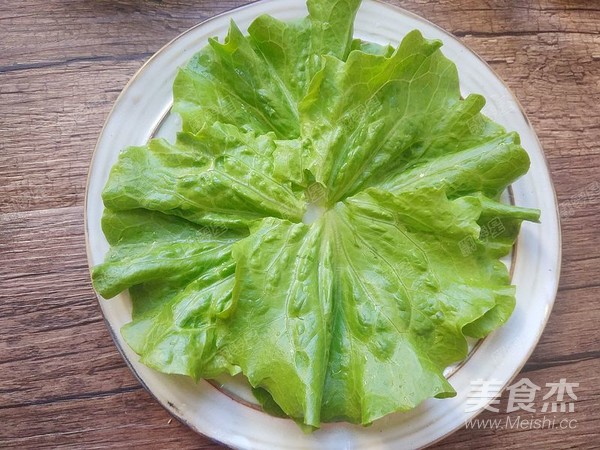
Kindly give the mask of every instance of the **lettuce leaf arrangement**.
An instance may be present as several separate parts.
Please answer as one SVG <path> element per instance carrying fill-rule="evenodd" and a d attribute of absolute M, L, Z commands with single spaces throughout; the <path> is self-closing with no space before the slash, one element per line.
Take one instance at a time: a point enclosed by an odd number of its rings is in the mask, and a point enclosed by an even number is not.
<path fill-rule="evenodd" d="M 430 397 L 444 398 L 456 394 L 442 373 L 447 366 L 467 356 L 466 336 L 482 338 L 505 322 L 514 308 L 514 288 L 500 259 L 509 252 L 523 220 L 538 221 L 539 211 L 499 203 L 500 192 L 528 170 L 529 159 L 517 136 L 480 114 L 485 101 L 479 94 L 461 98 L 456 67 L 440 51 L 441 41 L 427 40 L 415 29 L 395 48 L 353 39 L 353 22 L 360 0 L 308 0 L 308 18 L 286 23 L 266 15 L 255 19 L 245 36 L 233 22 L 223 43 L 214 38 L 179 72 L 174 85 L 174 110 L 182 116 L 183 127 L 174 144 L 161 139 L 122 151 L 103 192 L 103 230 L 112 247 L 104 263 L 93 268 L 94 287 L 107 299 L 128 288 L 133 302 L 133 320 L 121 332 L 146 365 L 162 372 L 210 379 L 224 373 L 245 375 L 267 412 L 289 417 L 310 428 L 332 420 L 367 424 L 391 412 L 409 410 Z"/>

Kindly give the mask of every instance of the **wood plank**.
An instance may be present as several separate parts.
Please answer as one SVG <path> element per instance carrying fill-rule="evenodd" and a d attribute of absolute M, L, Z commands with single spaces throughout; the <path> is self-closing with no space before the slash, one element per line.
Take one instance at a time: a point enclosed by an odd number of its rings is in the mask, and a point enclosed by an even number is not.
<path fill-rule="evenodd" d="M 92 2 L 83 2 L 76 0 L 52 0 L 48 1 L 30 0 L 4 0 L 0 5 L 0 23 L 7 37 L 0 42 L 0 71 L 25 69 L 33 65 L 61 65 L 68 61 L 92 61 L 97 58 L 115 62 L 141 55 L 149 56 L 177 35 L 199 22 L 243 3 L 238 1 L 200 2 L 190 0 L 160 3 L 155 1 L 126 1 L 96 0 Z"/>
<path fill-rule="evenodd" d="M 600 378 L 599 371 L 600 361 L 596 359 L 583 361 L 564 366 L 549 367 L 542 370 L 531 370 L 517 376 L 514 382 L 519 381 L 523 376 L 541 388 L 533 403 L 534 413 L 517 411 L 507 414 L 508 392 L 504 392 L 497 406 L 500 412 L 485 411 L 477 417 L 482 420 L 499 420 L 504 429 L 461 429 L 432 448 L 449 449 L 487 449 L 491 448 L 518 449 L 531 444 L 534 448 L 596 448 L 598 435 L 597 425 L 599 417 L 597 406 L 600 398 L 597 388 Z M 549 392 L 546 383 L 557 383 L 562 378 L 566 378 L 567 382 L 578 382 L 580 386 L 572 389 L 577 398 L 574 402 L 574 411 L 570 413 L 545 413 L 541 411 L 544 402 L 541 397 Z M 515 424 L 518 416 L 522 419 L 542 419 L 546 417 L 550 423 L 554 420 L 554 426 L 537 429 L 506 429 L 507 417 L 510 418 L 510 424 Z M 572 429 L 559 427 L 564 420 L 575 421 L 571 423 Z M 564 426 L 568 427 L 568 423 L 563 422 Z"/>
<path fill-rule="evenodd" d="M 96 298 L 90 286 L 83 235 L 82 208 L 76 207 L 4 215 L 0 217 L 0 252 L 3 256 L 3 263 L 0 269 L 0 283 L 4 288 L 0 292 L 0 315 L 2 322 L 0 329 L 0 371 L 2 378 L 0 408 L 40 403 L 74 395 L 87 395 L 91 392 L 136 386 L 137 382 L 126 368 L 104 325 Z"/>
<path fill-rule="evenodd" d="M 594 314 L 590 314 L 590 306 L 596 302 L 600 294 L 600 286 L 595 287 L 567 290 L 559 292 L 545 330 L 539 342 L 526 367 L 527 370 L 550 365 L 554 362 L 566 365 L 570 360 L 589 359 L 595 359 L 600 365 L 600 352 L 598 346 L 599 333 L 597 327 L 598 318 Z"/>
<path fill-rule="evenodd" d="M 3 100 L 3 106 L 0 118 L 3 124 L 0 135 L 0 212 L 21 211 L 78 205 L 82 205 L 88 168 L 95 143 L 105 119 L 121 89 L 141 64 L 141 61 L 130 61 L 117 64 L 97 61 L 92 67 L 87 63 L 74 63 L 63 66 L 0 74 L 0 94 Z"/>
<path fill-rule="evenodd" d="M 241 1 L 200 2 L 179 0 L 174 2 L 138 1 L 123 1 L 97 0 L 90 2 L 52 0 L 45 2 L 37 0 L 5 0 L 0 7 L 3 27 L 9 31 L 9 39 L 3 41 L 0 54 L 0 67 L 7 67 L 94 57 L 109 57 L 154 52 L 166 42 L 181 32 L 199 22 L 218 13 L 246 3 Z M 399 1 L 390 2 L 420 14 L 443 27 L 459 35 L 472 34 L 513 34 L 555 32 L 591 33 L 598 32 L 598 8 L 590 7 L 589 2 L 580 1 L 558 6 L 554 2 L 545 1 L 530 5 L 517 5 L 505 1 L 483 2 L 474 0 L 461 2 L 455 1 L 429 2 Z"/>
<path fill-rule="evenodd" d="M 75 399 L 11 409 L 0 409 L 0 419 L 4 423 L 19 424 L 19 427 L 0 427 L 0 447 L 17 449 L 28 448 L 62 448 L 67 449 L 96 448 L 156 448 L 158 442 L 161 448 L 198 449 L 222 448 L 208 439 L 200 436 L 170 416 L 166 411 L 156 404 L 155 400 L 141 388 L 125 390 L 89 398 Z"/>

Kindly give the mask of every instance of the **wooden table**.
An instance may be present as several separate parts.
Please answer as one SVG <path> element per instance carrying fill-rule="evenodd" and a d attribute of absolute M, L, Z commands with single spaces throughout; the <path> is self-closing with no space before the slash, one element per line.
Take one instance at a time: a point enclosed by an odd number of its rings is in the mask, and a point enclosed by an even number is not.
<path fill-rule="evenodd" d="M 129 78 L 161 46 L 191 26 L 219 12 L 238 6 L 245 1 L 157 0 L 1 0 L 0 13 L 0 448 L 85 447 L 215 448 L 219 446 L 179 424 L 139 385 L 124 363 L 105 327 L 88 275 L 83 232 L 83 207 L 86 176 L 95 142 L 113 102 Z M 524 106 L 540 138 L 549 161 L 563 215 L 563 268 L 558 298 L 543 337 L 520 375 L 543 387 L 562 378 L 579 383 L 575 412 L 555 416 L 577 420 L 573 429 L 462 429 L 444 440 L 439 448 L 544 448 L 591 447 L 600 445 L 600 373 L 599 328 L 600 202 L 597 184 L 600 180 L 600 3 L 583 0 L 407 0 L 393 2 L 429 19 L 458 36 L 485 59 L 511 87 Z M 505 420 L 506 413 L 485 412 L 479 417 Z M 518 411 L 508 415 L 539 418 L 541 413 L 526 415 Z"/>

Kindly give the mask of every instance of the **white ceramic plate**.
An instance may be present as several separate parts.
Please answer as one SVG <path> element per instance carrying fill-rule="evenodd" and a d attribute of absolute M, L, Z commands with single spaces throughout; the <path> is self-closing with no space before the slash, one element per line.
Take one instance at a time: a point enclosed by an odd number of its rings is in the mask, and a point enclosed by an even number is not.
<path fill-rule="evenodd" d="M 207 382 L 196 384 L 186 377 L 163 375 L 142 365 L 120 335 L 119 329 L 131 319 L 131 304 L 126 292 L 109 301 L 100 298 L 100 305 L 117 346 L 137 377 L 165 408 L 196 431 L 232 447 L 270 449 L 329 448 L 414 448 L 426 446 L 454 431 L 480 411 L 466 412 L 471 380 L 499 380 L 504 386 L 518 373 L 537 343 L 551 310 L 557 289 L 560 265 L 560 232 L 555 195 L 543 153 L 534 131 L 518 103 L 504 84 L 480 58 L 449 34 L 425 20 L 406 11 L 376 1 L 365 1 L 357 16 L 355 31 L 357 37 L 384 44 L 397 44 L 408 31 L 418 27 L 426 38 L 437 38 L 444 42 L 443 53 L 458 65 L 462 94 L 481 93 L 489 100 L 484 112 L 507 128 L 518 132 L 531 158 L 531 170 L 512 187 L 514 201 L 517 205 L 541 209 L 542 225 L 524 223 L 513 257 L 513 282 L 517 287 L 517 306 L 508 323 L 481 342 L 466 361 L 451 376 L 451 383 L 457 391 L 457 397 L 442 400 L 430 399 L 411 412 L 390 415 L 367 427 L 344 424 L 327 424 L 311 435 L 304 434 L 291 420 L 274 418 L 253 407 L 246 400 L 253 401 L 243 385 L 234 380 L 224 380 L 224 393 Z M 102 233 L 100 222 L 103 209 L 101 192 L 120 150 L 129 145 L 143 145 L 154 135 L 173 137 L 179 126 L 178 118 L 170 113 L 172 101 L 171 87 L 177 70 L 213 36 L 224 37 L 231 18 L 244 30 L 254 18 L 265 12 L 285 20 L 306 16 L 304 0 L 263 0 L 215 17 L 191 29 L 170 43 L 150 59 L 133 78 L 117 100 L 98 141 L 90 170 L 86 196 L 86 239 L 90 266 L 101 263 L 109 247 Z"/>

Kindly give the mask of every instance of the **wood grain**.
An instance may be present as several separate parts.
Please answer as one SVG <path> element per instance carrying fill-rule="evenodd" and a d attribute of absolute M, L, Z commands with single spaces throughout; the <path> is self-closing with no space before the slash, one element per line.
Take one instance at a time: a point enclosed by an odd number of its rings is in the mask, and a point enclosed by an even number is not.
<path fill-rule="evenodd" d="M 89 281 L 83 234 L 83 204 L 86 176 L 93 148 L 108 111 L 126 82 L 149 56 L 185 29 L 217 13 L 245 3 L 240 1 L 151 0 L 3 0 L 0 4 L 0 448 L 92 448 L 101 447 L 220 448 L 172 419 L 131 375 L 109 337 Z M 579 383 L 575 429 L 459 430 L 434 447 L 439 448 L 597 448 L 600 444 L 600 394 L 599 270 L 600 262 L 600 195 L 592 187 L 600 181 L 600 3 L 581 0 L 410 0 L 392 1 L 451 31 L 482 56 L 504 79 L 522 103 L 545 149 L 560 203 L 566 213 L 562 216 L 563 268 L 558 297 L 542 339 L 520 375 L 541 386 L 565 378 Z M 504 419 L 506 414 L 483 413 L 479 418 Z"/>

